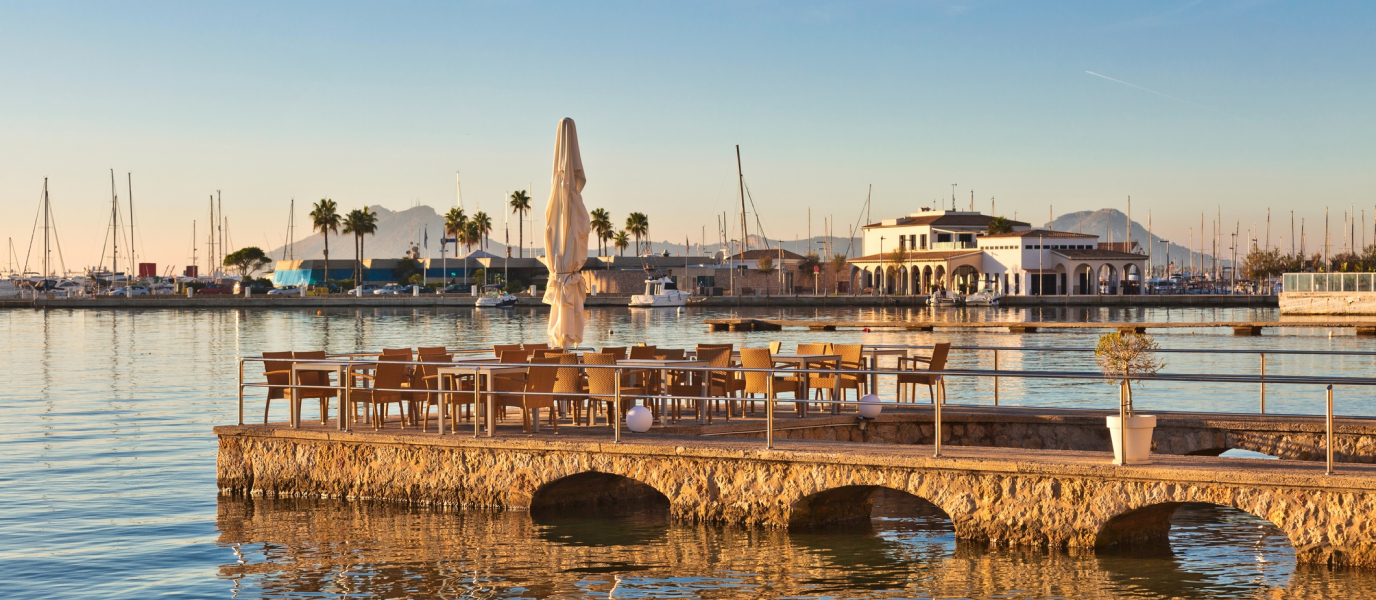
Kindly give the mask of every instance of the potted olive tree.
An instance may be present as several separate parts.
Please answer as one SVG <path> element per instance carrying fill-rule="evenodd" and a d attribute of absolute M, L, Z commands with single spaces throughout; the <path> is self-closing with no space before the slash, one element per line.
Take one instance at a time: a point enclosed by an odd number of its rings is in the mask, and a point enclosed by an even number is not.
<path fill-rule="evenodd" d="M 1120 415 L 1107 417 L 1107 425 L 1110 431 L 1115 457 L 1114 464 L 1149 463 L 1152 437 L 1157 417 L 1150 415 L 1136 415 L 1133 406 L 1131 382 L 1139 381 L 1142 376 L 1153 376 L 1163 368 L 1165 363 L 1157 360 L 1155 352 L 1159 346 L 1152 337 L 1141 333 L 1116 332 L 1101 335 L 1095 349 L 1095 359 L 1104 374 L 1111 378 L 1108 382 L 1119 385 L 1120 397 Z"/>

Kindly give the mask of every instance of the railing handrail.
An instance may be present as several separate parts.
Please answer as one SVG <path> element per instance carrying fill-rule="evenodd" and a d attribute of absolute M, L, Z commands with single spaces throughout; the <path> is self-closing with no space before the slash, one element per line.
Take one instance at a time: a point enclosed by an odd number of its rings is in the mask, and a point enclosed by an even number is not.
<path fill-rule="evenodd" d="M 1160 348 L 1154 352 L 1162 353 L 1215 354 L 1320 355 L 1376 356 L 1376 351 L 1334 350 L 1287 350 L 1265 349 L 1227 349 L 1205 348 L 1196 349 L 1180 348 L 1170 349 Z M 979 346 L 951 345 L 950 350 L 1024 351 L 1035 352 L 1094 352 L 1094 348 L 1030 346 Z M 864 344 L 865 348 L 888 349 L 932 349 L 934 345 L 876 344 Z"/>

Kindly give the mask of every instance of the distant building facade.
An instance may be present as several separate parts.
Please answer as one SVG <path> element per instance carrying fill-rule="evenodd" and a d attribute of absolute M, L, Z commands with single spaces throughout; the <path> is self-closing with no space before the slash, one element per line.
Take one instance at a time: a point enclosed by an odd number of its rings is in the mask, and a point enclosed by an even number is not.
<path fill-rule="evenodd" d="M 941 289 L 967 294 L 987 286 L 1005 295 L 1140 294 L 1147 258 L 1132 245 L 1108 248 L 1098 242 L 1098 235 L 1030 228 L 1029 223 L 1010 221 L 1012 232 L 989 235 L 988 226 L 995 218 L 981 213 L 925 209 L 902 218 L 885 220 L 862 228 L 863 255 L 850 260 L 852 286 L 880 294 L 930 294 Z"/>

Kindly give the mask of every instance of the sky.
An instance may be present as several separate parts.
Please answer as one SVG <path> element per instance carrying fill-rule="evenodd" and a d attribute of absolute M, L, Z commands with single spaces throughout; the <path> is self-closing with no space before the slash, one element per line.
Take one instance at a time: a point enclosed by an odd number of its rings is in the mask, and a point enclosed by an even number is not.
<path fill-rule="evenodd" d="M 1376 229 L 1375 107 L 1376 3 L 1238 1 L 1104 2 L 816 2 L 784 2 L 117 3 L 99 2 L 0 2 L 0 234 L 11 239 L 21 262 L 28 251 L 45 176 L 68 269 L 94 265 L 107 250 L 112 168 L 122 204 L 131 172 L 139 260 L 180 267 L 191 261 L 193 219 L 203 263 L 208 196 L 219 192 L 234 246 L 277 247 L 284 241 L 290 200 L 295 198 L 299 238 L 310 235 L 305 216 L 311 202 L 330 197 L 345 211 L 374 203 L 400 210 L 421 202 L 442 210 L 456 203 L 455 172 L 460 172 L 465 208 L 492 213 L 500 238 L 507 193 L 530 187 L 538 220 L 547 202 L 556 125 L 562 116 L 576 120 L 588 180 L 584 202 L 609 210 L 618 223 L 633 209 L 648 213 L 654 240 L 716 241 L 718 218 L 737 222 L 736 143 L 758 222 L 771 238 L 820 235 L 824 217 L 843 235 L 859 222 L 869 189 L 871 220 L 900 216 L 942 201 L 978 208 L 1041 224 L 1048 214 L 1132 205 L 1133 218 L 1176 243 L 1198 242 L 1200 214 L 1263 235 L 1269 207 L 1272 244 L 1290 245 L 1289 214 L 1304 220 L 1310 249 L 1317 247 L 1327 206 L 1335 247 L 1346 210 Z"/>

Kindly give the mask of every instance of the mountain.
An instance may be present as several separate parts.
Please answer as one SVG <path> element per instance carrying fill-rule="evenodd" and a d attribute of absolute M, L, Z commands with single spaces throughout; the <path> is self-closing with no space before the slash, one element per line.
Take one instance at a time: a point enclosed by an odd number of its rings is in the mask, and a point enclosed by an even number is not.
<path fill-rule="evenodd" d="M 377 233 L 364 237 L 364 258 L 400 258 L 412 245 L 421 246 L 421 256 L 440 257 L 440 240 L 444 220 L 432 207 L 421 205 L 396 212 L 379 205 L 368 207 L 379 216 Z M 324 243 L 322 234 L 316 232 L 295 241 L 293 251 L 296 260 L 323 258 Z M 353 239 L 351 235 L 335 235 L 330 234 L 330 248 L 333 259 L 354 259 Z M 493 217 L 494 227 L 486 251 L 496 256 L 505 256 L 506 246 L 499 242 L 504 236 L 500 214 L 489 213 Z M 269 253 L 273 260 L 283 260 L 283 247 L 278 247 Z M 525 236 L 529 248 L 531 223 L 527 220 Z M 512 223 L 511 237 L 513 244 L 517 241 L 516 223 Z M 297 224 L 301 231 L 310 227 L 308 219 Z M 450 245 L 447 254 L 454 257 L 454 246 Z M 428 250 L 423 245 L 428 228 Z M 514 245 L 512 251 L 514 256 L 516 252 Z M 460 247 L 460 256 L 464 254 Z"/>
<path fill-rule="evenodd" d="M 1052 230 L 1096 234 L 1101 242 L 1123 242 L 1127 230 L 1128 216 L 1117 209 L 1101 209 L 1096 211 L 1081 211 L 1062 215 L 1042 226 Z M 1131 225 L 1131 240 L 1141 245 L 1142 249 L 1146 251 L 1149 238 L 1155 244 L 1152 248 L 1153 263 L 1159 265 L 1163 262 L 1163 255 L 1168 254 L 1169 258 L 1177 267 L 1190 265 L 1190 259 L 1199 261 L 1200 253 L 1196 250 L 1192 252 L 1183 244 L 1171 243 L 1163 245 L 1161 236 L 1149 235 L 1147 228 L 1134 220 Z M 1212 254 L 1204 253 L 1203 263 L 1207 265 L 1213 260 Z M 1222 265 L 1230 265 L 1230 261 L 1225 257 L 1222 261 Z M 1199 241 L 1196 236 L 1194 242 L 1197 249 Z M 1209 248 L 1207 239 L 1204 247 Z M 1225 238 L 1225 244 L 1230 242 Z"/>

